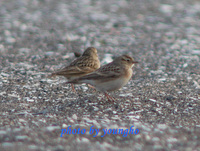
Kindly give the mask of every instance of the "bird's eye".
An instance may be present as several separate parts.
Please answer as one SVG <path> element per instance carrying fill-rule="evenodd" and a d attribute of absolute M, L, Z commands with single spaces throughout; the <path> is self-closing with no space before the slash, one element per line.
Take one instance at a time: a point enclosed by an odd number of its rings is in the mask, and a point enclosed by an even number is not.
<path fill-rule="evenodd" d="M 130 60 L 131 59 L 127 59 L 128 63 Z"/>

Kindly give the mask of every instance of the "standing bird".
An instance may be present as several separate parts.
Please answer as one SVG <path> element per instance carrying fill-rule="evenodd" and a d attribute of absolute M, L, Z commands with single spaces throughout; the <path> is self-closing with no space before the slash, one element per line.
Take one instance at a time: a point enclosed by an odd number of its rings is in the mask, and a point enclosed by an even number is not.
<path fill-rule="evenodd" d="M 88 47 L 84 52 L 81 57 L 80 57 L 75 60 L 70 64 L 62 69 L 56 72 L 51 74 L 49 77 L 58 76 L 63 76 L 69 80 L 69 81 L 73 80 L 77 78 L 79 78 L 96 70 L 99 68 L 100 68 L 100 63 L 97 52 L 97 49 L 93 47 Z M 72 88 L 72 89 L 75 93 L 75 90 L 73 84 L 71 84 Z"/>
<path fill-rule="evenodd" d="M 104 93 L 108 100 L 110 100 L 114 101 L 114 99 L 110 96 L 109 96 L 107 92 L 117 90 L 126 85 L 131 78 L 132 76 L 132 68 L 137 61 L 133 61 L 135 60 L 131 57 L 127 55 L 123 55 L 118 57 L 112 62 L 103 66 L 97 70 L 89 74 L 79 78 L 73 80 L 68 82 L 69 83 L 78 84 L 85 83 L 89 84 L 93 86 L 99 91 Z"/>

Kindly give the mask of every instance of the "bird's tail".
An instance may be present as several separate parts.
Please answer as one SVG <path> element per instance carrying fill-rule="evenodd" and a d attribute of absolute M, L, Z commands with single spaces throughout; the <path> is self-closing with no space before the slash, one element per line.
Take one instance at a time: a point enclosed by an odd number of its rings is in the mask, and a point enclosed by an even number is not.
<path fill-rule="evenodd" d="M 82 83 L 79 79 L 79 78 L 75 79 L 74 79 L 67 82 L 65 83 L 76 84 L 81 84 Z"/>
<path fill-rule="evenodd" d="M 53 73 L 49 75 L 48 74 L 47 78 L 51 78 L 56 76 L 58 74 L 54 73 Z"/>

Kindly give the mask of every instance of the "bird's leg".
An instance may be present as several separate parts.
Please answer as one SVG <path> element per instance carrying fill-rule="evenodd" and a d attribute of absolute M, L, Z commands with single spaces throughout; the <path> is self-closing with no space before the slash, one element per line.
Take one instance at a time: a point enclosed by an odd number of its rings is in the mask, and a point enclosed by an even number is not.
<path fill-rule="evenodd" d="M 106 93 L 104 93 L 108 100 L 110 101 L 115 102 L 114 98 L 109 95 L 105 92 Z"/>
<path fill-rule="evenodd" d="M 73 84 L 71 84 L 72 90 L 75 94 L 76 92 L 76 91 Z"/>
<path fill-rule="evenodd" d="M 96 91 L 95 87 L 89 84 L 86 85 L 94 90 L 92 91 L 95 92 Z"/>

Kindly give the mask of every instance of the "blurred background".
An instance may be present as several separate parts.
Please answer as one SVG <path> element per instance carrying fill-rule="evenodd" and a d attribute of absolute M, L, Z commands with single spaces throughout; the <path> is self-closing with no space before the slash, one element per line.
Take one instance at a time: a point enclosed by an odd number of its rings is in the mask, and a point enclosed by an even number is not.
<path fill-rule="evenodd" d="M 200 68 L 199 64 L 200 54 L 200 0 L 194 0 L 97 0 L 0 0 L 0 104 L 0 149 L 5 150 L 90 150 L 96 149 L 101 150 L 152 150 L 198 150 L 200 139 L 200 111 Z M 96 47 L 102 64 L 108 63 L 114 58 L 122 54 L 128 54 L 135 58 L 139 63 L 134 69 L 133 77 L 127 86 L 113 94 L 118 101 L 118 105 L 109 104 L 109 102 L 102 103 L 98 97 L 84 86 L 77 87 L 78 95 L 71 92 L 69 86 L 61 83 L 66 79 L 58 78 L 53 80 L 45 78 L 48 74 L 68 64 L 75 58 L 74 52 L 82 53 L 89 46 Z M 94 138 L 89 135 L 73 135 L 60 138 L 61 128 L 66 128 L 70 123 L 74 129 L 81 127 L 86 129 L 93 125 L 99 128 L 129 128 L 133 125 L 141 131 L 139 135 L 130 135 L 126 137 L 111 135 L 101 138 Z"/>

